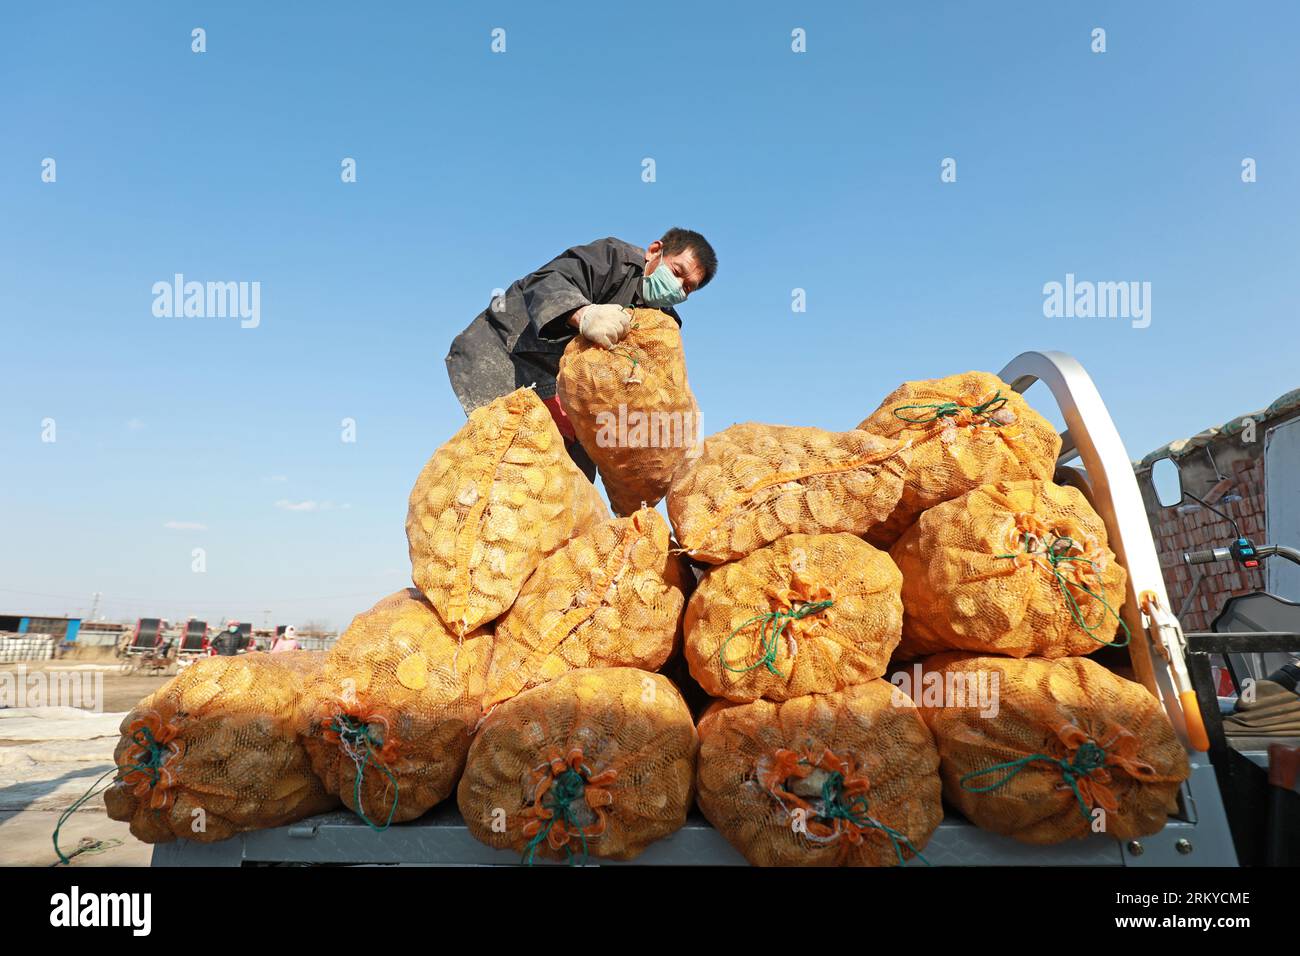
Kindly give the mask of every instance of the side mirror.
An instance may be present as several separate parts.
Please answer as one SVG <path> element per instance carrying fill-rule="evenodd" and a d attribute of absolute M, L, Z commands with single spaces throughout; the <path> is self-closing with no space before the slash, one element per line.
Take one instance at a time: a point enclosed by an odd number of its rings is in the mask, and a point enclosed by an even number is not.
<path fill-rule="evenodd" d="M 1164 457 L 1154 462 L 1151 471 L 1151 479 L 1157 500 L 1161 506 L 1166 508 L 1178 505 L 1183 499 L 1180 470 L 1177 464 L 1169 457 Z"/>

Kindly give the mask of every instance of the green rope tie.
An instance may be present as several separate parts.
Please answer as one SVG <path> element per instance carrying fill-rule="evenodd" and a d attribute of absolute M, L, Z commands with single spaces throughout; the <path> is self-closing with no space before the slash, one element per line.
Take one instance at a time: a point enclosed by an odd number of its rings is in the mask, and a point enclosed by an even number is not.
<path fill-rule="evenodd" d="M 1077 562 L 1086 564 L 1095 571 L 1095 562 L 1081 555 L 1071 555 L 1067 552 L 1076 545 L 1070 537 L 1056 537 L 1042 554 L 1047 558 L 1055 579 L 1070 608 L 1072 618 L 1090 637 L 1103 646 L 1121 648 L 1129 644 L 1132 636 L 1128 626 L 1102 595 L 1095 592 L 1082 583 L 1067 581 L 1058 566 L 1065 562 Z M 1100 603 L 1104 609 L 1101 620 L 1091 626 L 1085 621 L 1080 607 L 1071 590 L 1072 585 Z M 1106 641 L 1098 637 L 1094 632 L 1105 623 L 1107 613 L 1115 618 L 1125 635 L 1122 641 Z M 1035 553 L 1028 550 L 1029 535 L 1025 532 L 1022 552 L 993 556 L 997 559 L 1014 559 L 1021 553 Z"/>
<path fill-rule="evenodd" d="M 1090 810 L 1079 789 L 1078 780 L 1106 766 L 1107 751 L 1090 739 L 1079 746 L 1071 761 L 1040 753 L 965 774 L 959 781 L 963 789 L 973 793 L 983 793 L 1004 785 L 1033 762 L 1044 762 L 1057 766 L 1076 797 L 1082 815 L 1086 821 L 1091 822 Z M 965 782 L 969 779 L 1000 771 L 1007 770 L 1006 774 L 991 784 L 981 787 L 971 787 Z"/>
<path fill-rule="evenodd" d="M 525 865 L 533 865 L 536 851 L 547 838 L 550 831 L 557 822 L 562 821 L 578 830 L 582 844 L 582 859 L 584 863 L 588 857 L 588 844 L 585 832 L 570 810 L 570 804 L 582 798 L 590 771 L 584 764 L 581 772 L 569 769 L 558 775 L 542 802 L 543 807 L 551 811 L 552 816 L 526 846 L 522 860 Z M 564 849 L 569 864 L 574 865 L 574 854 L 566 842 Z"/>
<path fill-rule="evenodd" d="M 931 865 L 905 834 L 871 817 L 869 813 L 869 802 L 866 794 L 859 794 L 846 802 L 843 791 L 844 777 L 840 772 L 831 772 L 822 784 L 822 812 L 817 816 L 828 820 L 843 819 L 862 829 L 875 829 L 884 833 L 889 839 L 900 866 L 906 865 L 902 850 L 904 846 L 926 865 Z"/>
<path fill-rule="evenodd" d="M 393 772 L 374 757 L 374 751 L 383 746 L 382 737 L 372 732 L 368 724 L 347 715 L 338 715 L 334 719 L 330 727 L 339 734 L 342 748 L 354 765 L 354 802 L 358 816 L 373 830 L 381 832 L 390 826 L 398 804 L 400 788 Z M 394 792 L 393 802 L 386 819 L 382 825 L 376 825 L 363 810 L 361 791 L 365 767 L 372 764 L 388 777 Z"/>
<path fill-rule="evenodd" d="M 609 351 L 627 357 L 632 363 L 624 382 L 627 382 L 633 379 L 639 364 L 639 359 L 632 353 L 630 349 L 622 347 L 617 347 Z"/>
<path fill-rule="evenodd" d="M 908 423 L 927 423 L 957 415 L 963 409 L 969 410 L 985 424 L 1000 428 L 1003 423 L 992 417 L 993 413 L 999 410 L 1007 403 L 1008 398 L 1002 397 L 999 390 L 990 401 L 975 405 L 966 405 L 953 401 L 938 403 L 912 404 L 899 406 L 893 409 L 894 416 Z M 926 409 L 932 411 L 927 417 L 915 418 L 904 416 L 899 412 L 912 409 Z"/>
<path fill-rule="evenodd" d="M 629 359 L 632 363 L 624 382 L 631 382 L 639 365 L 639 359 L 628 346 L 617 346 L 609 350 L 612 352 L 623 356 Z M 634 320 L 629 327 L 629 333 L 637 327 L 637 323 Z"/>
<path fill-rule="evenodd" d="M 774 611 L 748 619 L 731 632 L 719 649 L 719 660 L 724 669 L 737 673 L 744 673 L 763 666 L 778 677 L 785 677 L 774 667 L 780 639 L 786 627 L 791 621 L 803 619 L 833 606 L 833 600 L 826 600 L 801 604 L 788 610 Z M 760 638 L 763 651 L 762 656 L 754 663 L 741 667 L 733 667 L 726 662 L 725 653 L 727 647 L 745 628 L 761 621 Z"/>
<path fill-rule="evenodd" d="M 76 811 L 93 799 L 112 787 L 116 779 L 99 791 L 94 790 L 106 777 L 138 770 L 150 774 L 149 784 L 151 788 L 157 784 L 161 776 L 161 767 L 170 752 L 170 748 L 156 741 L 148 727 L 141 727 L 132 734 L 132 740 L 139 746 L 145 748 L 148 752 L 142 763 L 112 767 L 93 782 L 86 792 L 61 813 L 52 836 L 54 847 L 60 863 L 69 864 L 71 859 L 64 854 L 59 845 L 59 834 L 62 827 Z"/>

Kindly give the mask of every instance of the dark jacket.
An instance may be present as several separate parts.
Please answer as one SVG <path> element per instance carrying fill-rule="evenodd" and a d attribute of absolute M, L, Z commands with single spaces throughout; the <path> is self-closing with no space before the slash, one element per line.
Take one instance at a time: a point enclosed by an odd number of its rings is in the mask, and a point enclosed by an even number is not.
<path fill-rule="evenodd" d="M 445 360 L 453 388 L 466 413 L 518 388 L 534 385 L 541 399 L 554 397 L 560 356 L 577 331 L 564 322 L 570 312 L 584 305 L 612 303 L 643 308 L 640 290 L 644 267 L 644 249 L 611 237 L 568 249 L 543 267 L 513 283 L 456 337 Z M 671 308 L 664 310 L 681 325 L 681 319 Z"/>
<path fill-rule="evenodd" d="M 236 631 L 227 630 L 222 631 L 211 642 L 218 656 L 236 656 L 244 643 L 243 635 Z"/>

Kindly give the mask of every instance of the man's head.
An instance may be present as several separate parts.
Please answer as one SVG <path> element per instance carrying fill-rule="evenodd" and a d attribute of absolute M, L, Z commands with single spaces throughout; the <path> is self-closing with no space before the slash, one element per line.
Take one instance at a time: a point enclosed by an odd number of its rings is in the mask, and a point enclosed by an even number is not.
<path fill-rule="evenodd" d="M 646 250 L 645 274 L 648 278 L 662 265 L 666 266 L 681 284 L 683 293 L 687 296 L 708 284 L 715 274 L 717 267 L 716 253 L 706 239 L 698 232 L 673 227 L 662 238 L 651 243 Z"/>
<path fill-rule="evenodd" d="M 239 622 L 235 621 L 230 621 L 228 625 L 228 630 L 232 632 L 237 632 L 239 628 Z"/>

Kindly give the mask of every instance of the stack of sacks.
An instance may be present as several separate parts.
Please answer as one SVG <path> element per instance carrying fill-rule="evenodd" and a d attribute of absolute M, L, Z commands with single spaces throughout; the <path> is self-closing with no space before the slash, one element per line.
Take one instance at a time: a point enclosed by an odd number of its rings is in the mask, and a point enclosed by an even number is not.
<path fill-rule="evenodd" d="M 545 856 L 578 862 L 590 856 L 627 860 L 682 826 L 691 802 L 697 742 L 691 713 L 672 682 L 650 671 L 662 667 L 680 642 L 681 617 L 692 574 L 672 550 L 667 523 L 647 507 L 628 516 L 598 523 L 545 559 L 524 586 L 513 607 L 497 622 L 481 721 L 457 797 L 471 835 L 490 846 L 515 849 L 527 864 Z"/>
<path fill-rule="evenodd" d="M 415 588 L 397 592 L 353 620 L 306 691 L 303 706 L 309 718 L 304 733 L 313 768 L 328 790 L 376 829 L 419 817 L 452 793 L 463 770 L 473 734 L 481 722 L 494 650 L 493 623 L 510 609 L 531 575 L 575 536 L 604 526 L 609 514 L 595 488 L 571 461 L 549 412 L 531 389 L 520 389 L 475 410 L 463 428 L 429 458 L 411 491 L 406 527 Z M 494 690 L 549 666 L 549 651 L 536 658 L 525 655 Z M 514 625 L 506 633 L 506 660 L 522 644 L 536 648 L 535 635 Z M 511 684 L 506 696 L 529 683 Z"/>
<path fill-rule="evenodd" d="M 640 310 L 624 350 L 569 346 L 560 389 L 622 517 L 611 519 L 595 488 L 572 463 L 548 410 L 527 388 L 483 406 L 425 465 L 410 496 L 406 527 L 416 589 L 399 591 L 357 617 L 328 655 L 257 655 L 200 662 L 147 699 L 126 719 L 107 807 L 142 839 L 220 839 L 245 829 L 283 824 L 343 802 L 376 829 L 418 817 L 456 791 L 471 834 L 489 845 L 536 857 L 629 859 L 682 825 L 696 788 L 704 815 L 752 862 L 763 865 L 900 865 L 921 853 L 941 819 L 940 791 L 978 825 L 1040 844 L 1098 828 L 1122 839 L 1158 830 L 1188 763 L 1156 699 L 1079 655 L 1123 643 L 1126 576 L 1108 546 L 1105 526 L 1079 491 L 1050 483 L 1060 443 L 1050 426 L 996 377 L 979 373 L 902 386 L 856 431 L 742 423 L 709 438 L 693 460 L 682 447 L 625 447 L 591 438 L 606 399 L 654 413 L 695 416 L 675 324 L 655 310 Z M 946 694 L 918 702 L 882 680 L 892 655 L 944 685 L 997 678 L 999 707 Z M 657 671 L 669 663 L 711 697 L 697 731 L 680 691 Z M 665 490 L 672 529 L 649 507 Z M 707 566 L 697 589 L 681 554 Z"/>
<path fill-rule="evenodd" d="M 330 793 L 337 794 L 350 809 L 376 828 L 417 818 L 452 793 L 463 767 L 473 730 L 478 721 L 492 647 L 492 635 L 480 629 L 460 638 L 453 634 L 418 591 L 409 588 L 384 598 L 368 611 L 357 616 L 327 655 L 324 665 L 305 689 L 304 706 L 308 719 L 304 737 L 313 768 Z"/>
<path fill-rule="evenodd" d="M 557 394 L 583 448 L 599 468 L 615 515 L 630 515 L 640 507 L 656 505 L 666 493 L 675 471 L 697 444 L 698 406 L 688 383 L 678 322 L 658 309 L 632 309 L 630 331 L 614 349 L 606 349 L 578 335 L 570 341 L 561 359 L 557 379 Z"/>
<path fill-rule="evenodd" d="M 896 655 L 902 659 L 922 658 L 926 681 L 938 675 L 938 706 L 922 695 L 918 700 L 941 753 L 945 797 L 975 824 L 1029 843 L 1054 843 L 1100 831 L 1122 840 L 1162 829 L 1179 784 L 1188 774 L 1186 756 L 1159 701 L 1142 685 L 1128 681 L 1083 657 L 1104 646 L 1125 647 L 1130 635 L 1119 615 L 1125 600 L 1126 574 L 1107 545 L 1105 526 L 1077 489 L 1031 480 L 990 484 L 926 511 L 890 551 L 903 574 L 904 634 Z"/>
<path fill-rule="evenodd" d="M 244 831 L 280 826 L 332 808 L 338 803 L 312 773 L 300 736 L 307 720 L 301 705 L 303 685 L 323 665 L 321 653 L 302 653 L 208 658 L 192 665 L 142 700 L 122 721 L 120 741 L 113 756 L 119 772 L 104 796 L 109 818 L 129 822 L 132 835 L 146 843 L 168 842 L 178 838 L 214 843 Z"/>
<path fill-rule="evenodd" d="M 543 561 L 524 586 L 512 608 L 496 624 L 492 662 L 483 703 L 485 710 L 572 669 L 599 667 L 633 667 L 656 671 L 666 662 L 677 644 L 689 573 L 679 556 L 670 553 L 669 528 L 657 512 L 646 507 L 627 517 L 602 522 L 580 534 Z"/>
<path fill-rule="evenodd" d="M 1062 442 L 1050 423 L 1030 407 L 1021 396 L 997 376 L 982 372 L 970 372 L 933 380 L 906 382 L 892 393 L 857 427 L 887 438 L 906 441 L 912 449 L 901 498 L 889 517 L 869 530 L 868 540 L 887 548 L 926 510 L 993 481 L 1025 479 L 1050 480 Z"/>
<path fill-rule="evenodd" d="M 705 441 L 703 454 L 676 477 L 667 502 L 678 540 L 690 556 L 712 563 L 688 603 L 684 627 L 685 655 L 693 679 L 719 700 L 700 721 L 699 803 L 706 816 L 747 859 L 759 865 L 898 865 L 921 850 L 942 817 L 934 745 L 911 701 L 881 680 L 902 630 L 901 576 L 889 556 L 859 537 L 896 508 L 909 455 L 901 444 L 857 431 L 835 434 L 815 429 L 747 424 L 733 427 Z"/>
<path fill-rule="evenodd" d="M 530 389 L 522 388 L 473 411 L 464 427 L 429 459 L 411 492 L 406 526 L 414 582 L 454 633 L 462 637 L 506 612 L 537 565 L 580 531 L 609 516 L 597 490 L 570 459 L 549 411 Z"/>
<path fill-rule="evenodd" d="M 488 717 L 475 738 L 456 797 L 470 834 L 491 847 L 514 850 L 529 864 L 539 856 L 581 862 L 589 856 L 619 860 L 633 859 L 652 843 L 673 833 L 684 824 L 693 796 L 693 776 L 698 740 L 690 712 L 675 687 L 664 677 L 638 669 L 617 667 L 573 670 L 502 703 Z"/>
<path fill-rule="evenodd" d="M 625 859 L 682 824 L 689 801 L 695 749 L 693 724 L 678 694 L 661 692 L 654 708 L 619 707 L 624 694 L 672 687 L 649 672 L 663 666 L 678 643 L 690 572 L 672 548 L 667 523 L 648 507 L 611 520 L 593 486 L 570 461 L 550 414 L 530 390 L 519 390 L 474 412 L 466 427 L 430 459 L 412 492 L 407 527 L 416 582 L 429 603 L 406 597 L 403 614 L 416 635 L 397 635 L 393 621 L 380 618 L 353 642 L 353 669 L 366 672 L 378 663 L 385 680 L 372 683 L 373 696 L 342 710 L 351 737 L 334 729 L 313 746 L 334 789 L 386 822 L 418 816 L 449 793 L 470 755 L 472 787 L 496 788 L 491 799 L 510 825 L 503 831 L 471 825 L 471 833 L 491 846 L 528 846 L 530 858 L 586 841 L 596 854 Z M 593 800 L 609 795 L 606 777 L 622 772 L 621 787 L 636 788 L 658 746 L 671 739 L 685 768 L 656 764 L 666 795 L 651 813 L 629 796 L 621 796 L 617 811 L 600 809 L 598 823 L 575 810 L 577 826 L 559 808 L 559 824 L 534 826 L 522 840 L 518 828 L 552 805 L 542 779 L 521 782 L 493 777 L 503 766 L 501 727 L 515 727 L 520 714 L 530 715 L 529 728 L 550 727 L 545 745 L 526 736 L 513 744 L 529 770 L 561 760 L 554 774 L 568 782 L 587 772 L 597 782 L 575 786 Z M 316 728 L 338 724 L 340 668 L 323 681 Z M 402 682 L 393 666 L 412 653 L 420 653 L 430 670 L 418 692 Z M 591 374 L 614 356 L 584 356 L 569 381 Z M 377 766 L 360 785 L 358 752 Z M 657 323 L 644 317 L 647 350 Z M 646 363 L 646 379 L 661 375 L 660 363 Z M 597 692 L 612 695 L 601 707 L 588 706 Z M 629 724 L 619 737 L 611 719 Z M 486 734 L 494 743 L 470 746 Z M 570 759 L 585 748 L 585 763 Z M 605 475 L 633 475 L 615 468 Z M 391 734 L 407 748 L 389 744 Z"/>
<path fill-rule="evenodd" d="M 868 531 L 869 540 L 893 541 L 890 554 L 902 574 L 903 634 L 894 656 L 901 661 L 921 660 L 903 686 L 923 677 L 935 693 L 911 688 L 938 746 L 946 799 L 979 826 L 1031 843 L 1054 843 L 1101 829 L 1121 839 L 1161 829 L 1179 782 L 1186 776 L 1186 759 L 1160 704 L 1148 691 L 1081 657 L 1102 648 L 1127 646 L 1130 634 L 1120 615 L 1126 596 L 1126 573 L 1109 547 L 1104 523 L 1079 490 L 1051 483 L 1060 441 L 1049 425 L 1000 379 L 982 372 L 927 382 L 908 383 L 890 396 L 861 427 L 911 442 L 912 457 L 899 507 L 888 520 Z"/>

